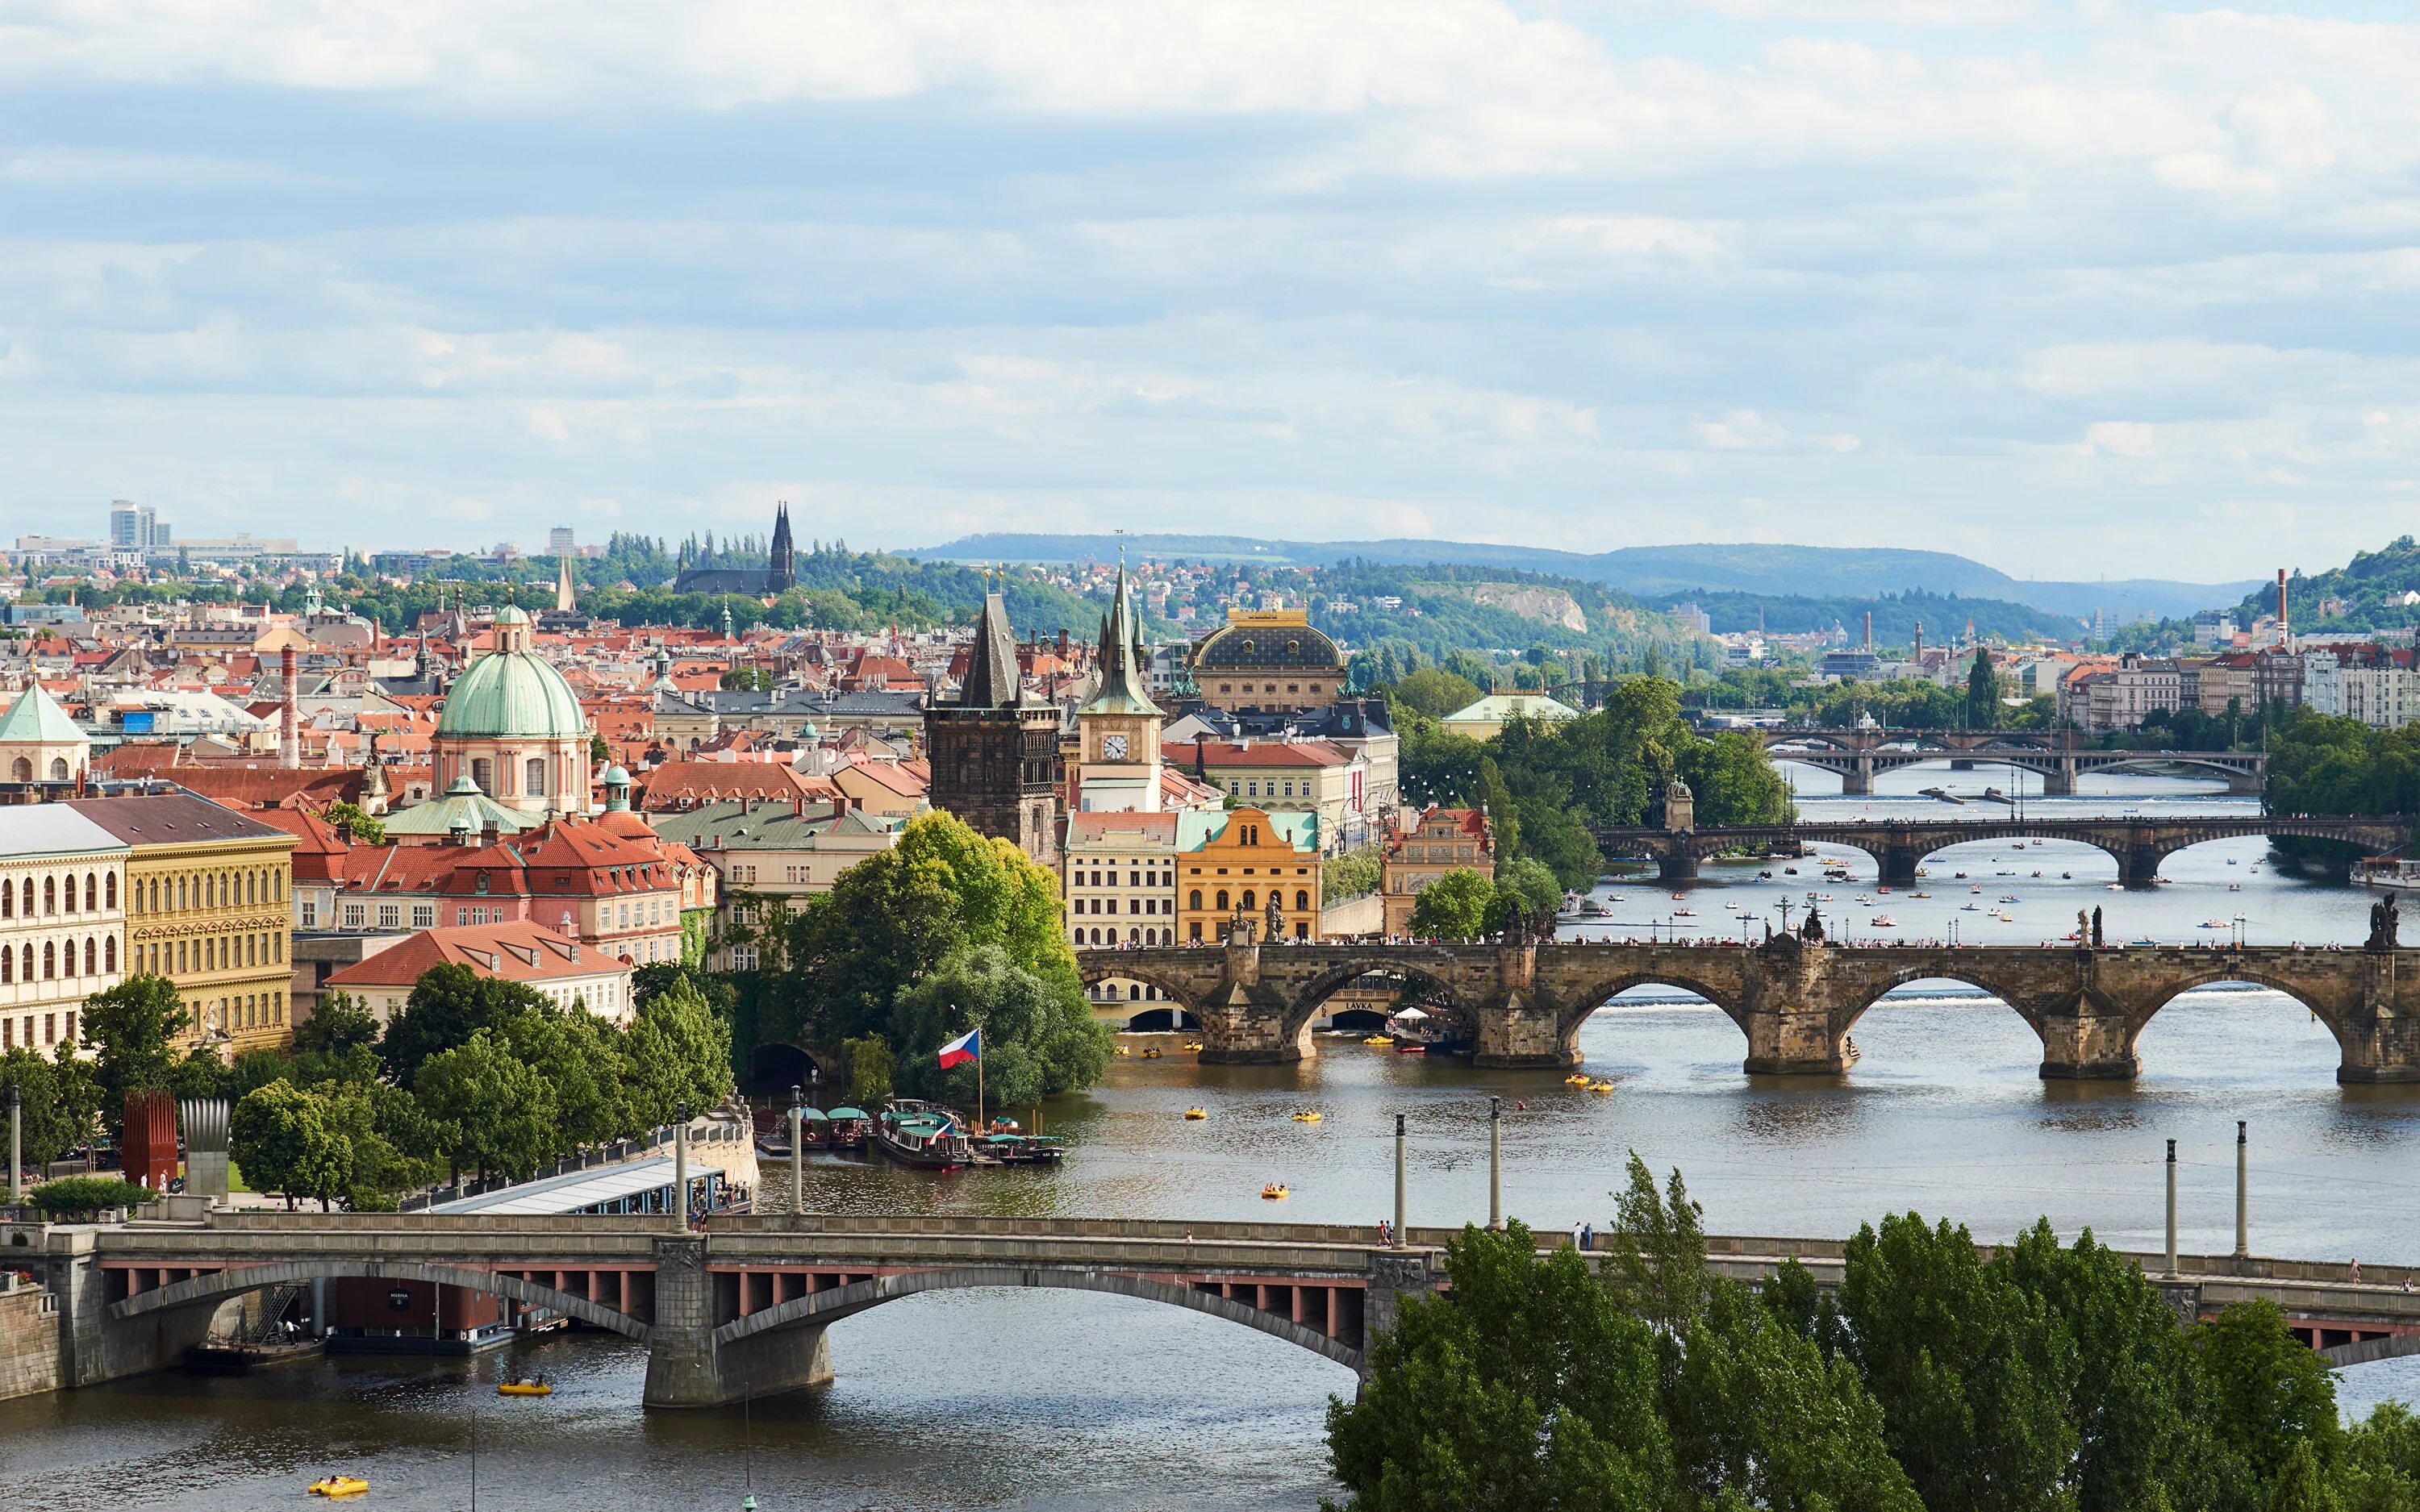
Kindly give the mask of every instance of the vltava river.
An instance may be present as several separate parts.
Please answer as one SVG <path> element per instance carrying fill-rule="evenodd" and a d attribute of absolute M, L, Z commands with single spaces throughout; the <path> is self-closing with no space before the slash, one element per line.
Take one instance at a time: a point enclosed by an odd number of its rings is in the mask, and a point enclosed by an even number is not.
<path fill-rule="evenodd" d="M 1741 1074 L 1742 1037 L 1719 1012 L 1673 994 L 1637 994 L 1596 1014 L 1581 1034 L 1590 1070 L 1618 1086 L 1610 1096 L 1569 1090 L 1557 1072 L 1482 1072 L 1324 1039 L 1320 1060 L 1289 1068 L 1202 1068 L 1184 1056 L 1118 1061 L 1106 1087 L 1045 1111 L 1050 1129 L 1078 1142 L 1063 1169 L 937 1176 L 828 1161 L 811 1166 L 809 1202 L 828 1211 L 1259 1217 L 1264 1181 L 1287 1181 L 1289 1219 L 1373 1224 L 1391 1208 L 1391 1114 L 1412 1115 L 1414 1221 L 1484 1219 L 1486 1098 L 1507 1098 L 1507 1204 L 1544 1229 L 1606 1216 L 1626 1150 L 1684 1172 L 1714 1231 L 1840 1235 L 1872 1213 L 1910 1206 L 2001 1238 L 2040 1214 L 2127 1247 L 2159 1246 L 2164 1139 L 2181 1141 L 2183 1245 L 2194 1250 L 2231 1245 L 2234 1120 L 2252 1125 L 2254 1247 L 2266 1254 L 2412 1260 L 2420 1089 L 2338 1088 L 2332 1038 L 2288 999 L 2260 990 L 2208 990 L 2165 1010 L 2143 1038 L 2144 1076 L 2134 1086 L 2043 1084 L 2035 1038 L 2011 1011 L 1962 989 L 1918 989 L 1876 1008 L 1856 1028 L 1863 1060 L 1838 1082 L 1765 1082 Z M 1323 1472 L 1321 1409 L 1350 1373 L 1233 1325 L 1125 1299 L 1022 1291 L 918 1297 L 834 1327 L 835 1384 L 827 1391 L 706 1415 L 641 1412 L 642 1356 L 618 1338 L 557 1335 L 469 1365 L 343 1362 L 225 1381 L 163 1376 L 0 1405 L 0 1484 L 11 1507 L 290 1507 L 319 1473 L 358 1470 L 380 1507 L 468 1507 L 472 1410 L 478 1411 L 480 1504 L 679 1512 L 737 1505 L 750 1484 L 763 1508 L 1306 1508 L 1335 1489 Z M 1850 852 L 1862 884 L 1788 878 L 1836 895 L 1824 912 L 1862 938 L 1885 907 L 1907 935 L 2032 942 L 2071 930 L 2077 908 L 2104 907 L 2110 938 L 2226 939 L 2199 923 L 2222 919 L 2255 941 L 2360 941 L 2370 898 L 2280 875 L 2257 841 L 2204 846 L 2169 861 L 2177 885 L 2149 893 L 2105 892 L 2115 863 L 2080 846 L 1978 846 L 1934 857 L 1926 900 L 1875 895 L 1871 862 Z M 1622 934 L 1691 907 L 1697 933 L 1760 928 L 1783 890 L 1746 867 L 1675 903 L 1652 884 L 1613 887 Z M 1917 786 L 2012 787 L 2013 773 L 1925 768 L 1888 775 L 1872 801 L 1804 795 L 1833 779 L 1799 772 L 1807 816 L 1959 813 L 1913 795 Z M 2041 812 L 2242 809 L 2205 783 L 2104 777 L 2076 800 L 2033 800 Z M 2342 1374 L 2347 1405 L 2420 1393 L 2420 1361 Z M 506 1404 L 476 1383 L 535 1367 L 559 1382 L 552 1398 Z M 1962 912 L 1976 884 L 2009 924 Z"/>

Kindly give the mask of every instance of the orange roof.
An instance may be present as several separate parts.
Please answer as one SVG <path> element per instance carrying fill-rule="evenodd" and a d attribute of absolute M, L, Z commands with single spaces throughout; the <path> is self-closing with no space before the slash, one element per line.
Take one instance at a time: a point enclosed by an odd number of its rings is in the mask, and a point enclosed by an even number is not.
<path fill-rule="evenodd" d="M 721 800 L 746 798 L 788 803 L 806 798 L 829 799 L 839 791 L 829 779 L 808 776 L 788 765 L 771 763 L 682 760 L 663 764 L 646 775 L 638 806 L 655 811 Z"/>
<path fill-rule="evenodd" d="M 338 988 L 411 986 L 425 972 L 440 964 L 464 964 L 483 976 L 535 984 L 630 969 L 606 950 L 591 947 L 583 949 L 577 940 L 524 921 L 495 924 L 449 927 L 421 931 L 403 942 L 330 976 L 328 985 Z"/>

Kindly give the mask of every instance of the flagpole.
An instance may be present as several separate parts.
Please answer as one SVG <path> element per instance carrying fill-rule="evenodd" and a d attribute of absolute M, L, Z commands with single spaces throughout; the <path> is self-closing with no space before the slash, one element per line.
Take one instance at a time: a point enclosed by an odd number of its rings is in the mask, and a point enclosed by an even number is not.
<path fill-rule="evenodd" d="M 985 1130 L 984 1079 L 985 1047 L 981 1039 L 982 1026 L 979 1018 L 976 1023 L 976 1057 L 978 1069 L 978 1111 L 977 1131 L 979 1134 Z"/>

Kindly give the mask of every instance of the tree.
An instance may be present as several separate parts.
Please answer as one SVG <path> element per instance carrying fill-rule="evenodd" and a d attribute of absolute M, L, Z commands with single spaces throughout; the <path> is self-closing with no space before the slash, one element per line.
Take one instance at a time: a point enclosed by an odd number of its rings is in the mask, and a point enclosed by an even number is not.
<path fill-rule="evenodd" d="M 2336 1484 L 2347 1512 L 2420 1512 L 2420 1415 L 2399 1401 L 2378 1404 L 2368 1418 L 2354 1425 L 2348 1435 L 2344 1459 Z"/>
<path fill-rule="evenodd" d="M 417 980 L 403 1007 L 392 1015 L 379 1048 L 389 1075 L 405 1088 L 413 1088 L 423 1062 L 438 1053 L 463 1045 L 476 1032 L 493 1027 L 509 1016 L 541 1007 L 547 1000 L 526 985 L 479 973 L 467 965 L 448 963 L 428 968 Z"/>
<path fill-rule="evenodd" d="M 1374 846 L 1339 853 L 1327 860 L 1322 872 L 1323 903 L 1327 903 L 1366 895 L 1376 891 L 1380 884 L 1382 863 Z"/>
<path fill-rule="evenodd" d="M 19 1046 L 0 1056 L 0 1109 L 5 1109 L 8 1089 L 15 1088 L 20 1095 L 23 1159 L 38 1172 L 92 1135 L 98 1090 L 84 1062 L 72 1058 L 70 1045 L 57 1045 L 58 1060 L 46 1059 L 34 1050 Z"/>
<path fill-rule="evenodd" d="M 280 1079 L 252 1091 L 234 1106 L 230 1128 L 230 1155 L 254 1188 L 284 1194 L 291 1211 L 298 1196 L 318 1197 L 324 1206 L 350 1183 L 354 1152 L 325 1099 Z"/>
<path fill-rule="evenodd" d="M 1357 1512 L 1578 1512 L 1597 1508 L 1659 1508 L 1677 1504 L 1672 1444 L 1659 1406 L 1657 1348 L 1647 1324 L 1622 1310 L 1573 1250 L 1562 1247 L 1541 1257 L 1530 1230 L 1514 1220 L 1500 1234 L 1468 1227 L 1448 1243 L 1446 1265 L 1453 1292 L 1404 1301 L 1395 1325 L 1370 1345 L 1370 1375 L 1356 1403 L 1331 1398 L 1327 1413 L 1330 1458 Z"/>
<path fill-rule="evenodd" d="M 879 1034 L 842 1041 L 849 1102 L 861 1107 L 870 1107 L 892 1097 L 894 1061 L 888 1041 Z"/>
<path fill-rule="evenodd" d="M 1432 668 L 1413 671 L 1397 680 L 1389 691 L 1389 702 L 1402 704 L 1435 718 L 1460 711 L 1480 700 L 1483 695 L 1480 687 L 1466 676 L 1439 669 Z"/>
<path fill-rule="evenodd" d="M 644 1127 L 670 1122 L 684 1106 L 692 1118 L 720 1103 L 734 1088 L 730 1027 L 685 980 L 642 1005 L 624 1039 L 628 1058 L 624 1083 L 632 1111 Z"/>
<path fill-rule="evenodd" d="M 755 667 L 741 667 L 728 670 L 721 673 L 718 685 L 724 689 L 766 691 L 772 687 L 772 676 L 766 669 Z"/>
<path fill-rule="evenodd" d="M 2307 1439 L 2295 1439 L 2266 1505 L 2268 1512 L 2335 1512 L 2338 1504 L 2322 1482 L 2319 1464 Z"/>
<path fill-rule="evenodd" d="M 1492 928 L 1497 907 L 1496 884 L 1486 875 L 1468 869 L 1456 869 L 1444 873 L 1418 893 L 1410 927 L 1418 934 L 1448 939 L 1467 940 L 1482 938 Z"/>
<path fill-rule="evenodd" d="M 1626 1189 L 1618 1197 L 1616 1221 L 1602 1241 L 1608 1253 L 1606 1284 L 1626 1307 L 1674 1337 L 1704 1306 L 1708 1283 L 1700 1206 L 1688 1197 L 1680 1171 L 1672 1171 L 1666 1194 L 1659 1195 L 1649 1168 L 1634 1150 L 1628 1156 Z"/>
<path fill-rule="evenodd" d="M 534 1071 L 515 1057 L 488 1029 L 480 1028 L 460 1044 L 427 1057 L 412 1088 L 415 1100 L 440 1128 L 439 1140 L 458 1174 L 467 1165 L 484 1177 L 497 1171 L 517 1180 L 524 1179 L 559 1148 L 554 1090 Z"/>
<path fill-rule="evenodd" d="M 350 800 L 339 799 L 328 805 L 322 816 L 331 825 L 343 825 L 355 841 L 369 845 L 382 845 L 386 843 L 386 828 L 383 821 Z"/>
<path fill-rule="evenodd" d="M 113 1134 L 120 1130 L 127 1093 L 170 1088 L 176 1066 L 172 1041 L 190 1022 L 175 985 L 163 977 L 138 974 L 86 998 L 79 1027 L 83 1045 L 94 1051 L 102 1120 Z"/>
<path fill-rule="evenodd" d="M 214 1099 L 228 1096 L 228 1066 L 213 1049 L 196 1045 L 173 1063 L 167 1083 L 168 1090 L 180 1102 L 190 1099 Z M 271 1055 L 282 1063 L 284 1057 L 273 1051 L 254 1053 Z"/>
<path fill-rule="evenodd" d="M 637 1114 L 628 1080 L 639 1069 L 618 1030 L 583 1011 L 565 1012 L 549 1007 L 513 1015 L 500 1026 L 501 1035 L 513 1056 L 537 1072 L 554 1093 L 559 1135 L 573 1146 L 597 1146 L 648 1126 Z M 650 1041 L 649 1051 L 678 1056 L 684 1053 L 661 1038 Z M 677 1015 L 683 1010 L 677 1005 L 663 1011 Z"/>
<path fill-rule="evenodd" d="M 2324 1361 L 2288 1329 L 2283 1313 L 2271 1302 L 2230 1304 L 2215 1319 L 2200 1324 L 2192 1335 L 2211 1381 L 2211 1423 L 2213 1433 L 2243 1454 L 2264 1485 L 2282 1477 L 2298 1443 L 2311 1444 L 2322 1468 L 2335 1464 L 2344 1437 L 2335 1404 L 2334 1380 Z"/>
<path fill-rule="evenodd" d="M 990 1101 L 998 1106 L 1024 1106 L 1047 1096 L 1096 1083 L 1105 1072 L 1112 1043 L 1109 1027 L 1094 1020 L 1081 996 L 1071 998 L 1039 976 L 1013 964 L 999 946 L 989 946 L 952 955 L 904 997 L 897 1014 L 905 1074 L 900 1078 L 910 1092 L 954 1103 L 973 1103 L 978 1072 L 970 1063 L 942 1071 L 938 1065 L 938 1048 L 976 1024 L 982 1026 L 983 1081 Z"/>
<path fill-rule="evenodd" d="M 1964 713 L 1966 727 L 1974 729 L 1997 729 L 2001 711 L 1999 680 L 1987 649 L 1978 646 L 1969 672 Z"/>
<path fill-rule="evenodd" d="M 324 1099 L 331 1122 L 349 1142 L 354 1154 L 349 1180 L 340 1195 L 350 1211 L 392 1211 L 402 1193 L 432 1182 L 440 1172 L 427 1139 L 428 1126 L 410 1092 L 380 1082 L 331 1083 L 314 1088 Z"/>
<path fill-rule="evenodd" d="M 1563 887 L 1553 871 L 1536 857 L 1525 854 L 1497 867 L 1495 880 L 1499 924 L 1509 924 L 1516 918 L 1536 929 L 1547 929 L 1563 903 Z"/>

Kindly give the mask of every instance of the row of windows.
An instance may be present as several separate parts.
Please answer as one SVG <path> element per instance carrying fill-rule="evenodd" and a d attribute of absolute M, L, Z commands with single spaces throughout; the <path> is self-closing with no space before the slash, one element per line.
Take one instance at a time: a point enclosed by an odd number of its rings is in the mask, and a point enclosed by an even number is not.
<path fill-rule="evenodd" d="M 36 768 L 33 759 L 20 755 L 12 762 L 9 779 L 20 784 L 35 781 Z M 54 781 L 65 781 L 70 779 L 69 764 L 65 758 L 54 757 L 48 764 L 48 779 Z"/>
<path fill-rule="evenodd" d="M 230 1033 L 284 1026 L 287 1020 L 284 992 L 219 996 L 213 1004 L 204 999 L 195 999 L 187 1006 L 194 1023 L 206 1028 Z"/>
<path fill-rule="evenodd" d="M 1255 889 L 1247 888 L 1241 892 L 1240 906 L 1248 912 L 1257 908 Z M 1214 908 L 1223 911 L 1231 908 L 1231 895 L 1227 889 L 1218 889 L 1215 894 Z M 1188 892 L 1187 909 L 1197 911 L 1203 907 L 1203 891 L 1198 887 Z M 1295 894 L 1295 908 L 1298 911 L 1307 911 L 1311 907 L 1308 890 L 1297 889 Z M 1281 889 L 1271 893 L 1279 906 L 1283 907 L 1283 895 Z"/>
<path fill-rule="evenodd" d="M 42 876 L 38 888 L 36 878 L 28 875 L 17 887 L 0 881 L 0 918 L 34 918 L 39 916 L 116 909 L 118 899 L 118 875 L 87 872 L 80 876 L 70 872 Z"/>
<path fill-rule="evenodd" d="M 520 796 L 550 796 L 549 764 L 544 757 L 528 757 L 520 764 L 522 782 Z M 496 763 L 489 757 L 474 757 L 471 763 L 471 777 L 482 793 L 498 797 L 514 795 L 508 783 L 502 791 L 496 785 Z M 508 777 L 513 769 L 508 763 L 504 769 Z"/>
<path fill-rule="evenodd" d="M 284 872 L 274 868 L 262 867 L 225 871 L 209 871 L 138 878 L 133 882 L 131 911 L 138 914 L 170 912 L 276 903 L 285 900 Z"/>
<path fill-rule="evenodd" d="M 1236 795 L 1251 797 L 1292 797 L 1296 795 L 1296 783 L 1293 780 L 1267 779 L 1265 783 L 1266 793 L 1263 793 L 1264 782 L 1260 780 L 1243 779 L 1230 779 L 1227 785 L 1230 793 Z M 1315 795 L 1314 785 L 1310 779 L 1303 779 L 1300 784 L 1300 796 L 1308 798 Z"/>
<path fill-rule="evenodd" d="M 49 1046 L 61 1042 L 73 1043 L 76 1038 L 76 1011 L 45 1012 L 39 1015 L 40 1045 Z M 0 1053 L 21 1047 L 31 1049 L 36 1047 L 36 1016 L 28 1014 L 19 1018 L 0 1018 Z"/>
<path fill-rule="evenodd" d="M 1147 930 L 1129 927 L 1125 936 L 1125 943 L 1146 945 L 1169 945 L 1173 943 L 1171 932 L 1166 929 Z M 1076 931 L 1075 944 L 1099 946 L 1120 944 L 1116 930 L 1094 928 L 1089 930 L 1079 929 Z"/>
<path fill-rule="evenodd" d="M 1267 873 L 1273 877 L 1281 876 L 1286 873 L 1283 867 L 1270 867 Z M 1308 876 L 1309 867 L 1298 867 L 1293 870 L 1295 876 Z M 1195 876 L 1202 875 L 1202 868 L 1197 866 L 1188 869 L 1189 874 Z M 1217 875 L 1228 875 L 1228 869 L 1224 867 L 1215 868 Z M 1254 875 L 1254 869 L 1249 867 L 1241 869 L 1243 875 Z"/>
<path fill-rule="evenodd" d="M 135 943 L 132 949 L 135 971 L 170 976 L 284 963 L 286 936 L 281 933 L 258 933 Z"/>
<path fill-rule="evenodd" d="M 29 942 L 15 951 L 0 947 L 0 983 L 116 973 L 118 966 L 118 940 L 87 936 L 79 943 L 76 939 L 43 941 L 38 956 L 36 946 Z"/>
<path fill-rule="evenodd" d="M 1228 683 L 1221 683 L 1218 687 L 1219 693 L 1232 693 L 1238 690 L 1235 686 Z M 1299 683 L 1290 683 L 1284 686 L 1287 693 L 1299 693 L 1304 690 Z M 1273 683 L 1262 685 L 1262 691 L 1272 694 L 1279 691 L 1279 686 Z M 1254 690 L 1252 685 L 1246 683 L 1239 691 L 1249 694 Z M 1314 693 L 1321 691 L 1319 685 L 1313 685 L 1311 690 Z"/>
<path fill-rule="evenodd" d="M 1075 899 L 1072 906 L 1074 913 L 1094 915 L 1119 913 L 1118 899 L 1113 897 L 1106 899 Z M 1127 912 L 1140 915 L 1156 915 L 1162 912 L 1158 904 L 1165 900 L 1154 898 L 1131 901 Z"/>
<path fill-rule="evenodd" d="M 1125 886 L 1131 887 L 1172 886 L 1174 874 L 1154 871 L 1128 872 Z M 1082 871 L 1075 874 L 1074 887 L 1114 887 L 1119 886 L 1116 872 Z"/>

